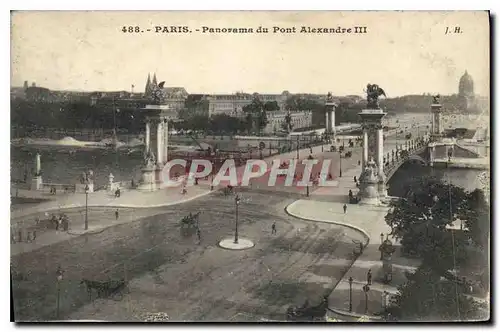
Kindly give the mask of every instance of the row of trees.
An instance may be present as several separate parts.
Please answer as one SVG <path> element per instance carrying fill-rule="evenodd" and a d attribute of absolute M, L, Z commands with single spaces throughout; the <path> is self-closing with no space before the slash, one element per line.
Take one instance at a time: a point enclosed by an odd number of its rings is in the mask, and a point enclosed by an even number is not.
<path fill-rule="evenodd" d="M 106 107 L 91 106 L 87 103 L 37 103 L 16 99 L 11 102 L 11 125 L 20 127 L 36 129 L 37 128 L 85 129 L 90 128 L 98 128 L 111 129 L 115 127 L 126 130 L 132 133 L 143 131 L 145 118 L 144 113 L 139 110 L 115 110 L 111 107 L 105 108 Z"/>
<path fill-rule="evenodd" d="M 470 192 L 432 177 L 417 179 L 410 184 L 405 198 L 391 204 L 391 210 L 386 217 L 386 222 L 391 226 L 393 235 L 400 240 L 403 253 L 421 258 L 422 263 L 415 273 L 407 274 L 408 281 L 399 287 L 399 291 L 393 302 L 386 310 L 384 314 L 398 320 L 459 320 L 476 319 L 480 317 L 480 304 L 467 295 L 463 282 L 454 276 L 461 269 L 471 269 L 475 265 L 484 272 L 481 281 L 483 290 L 489 288 L 488 263 L 489 231 L 489 207 L 482 190 L 478 189 Z M 448 229 L 456 219 L 463 221 L 466 231 L 457 231 Z"/>

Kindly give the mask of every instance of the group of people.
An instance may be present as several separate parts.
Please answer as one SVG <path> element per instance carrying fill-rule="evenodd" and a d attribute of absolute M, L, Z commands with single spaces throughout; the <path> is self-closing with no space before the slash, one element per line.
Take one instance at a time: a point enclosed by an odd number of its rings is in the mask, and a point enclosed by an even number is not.
<path fill-rule="evenodd" d="M 11 243 L 14 244 L 18 242 L 23 242 L 23 230 L 18 230 L 17 235 L 17 240 L 14 232 L 11 233 Z M 37 234 L 36 230 L 32 230 L 34 231 L 28 231 L 26 235 L 26 242 L 30 243 L 36 240 Z"/>

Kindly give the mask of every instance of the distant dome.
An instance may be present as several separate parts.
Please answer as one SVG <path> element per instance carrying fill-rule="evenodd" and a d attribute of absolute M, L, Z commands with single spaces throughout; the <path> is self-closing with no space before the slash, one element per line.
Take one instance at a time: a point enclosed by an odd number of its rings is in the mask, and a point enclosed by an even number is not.
<path fill-rule="evenodd" d="M 460 79 L 459 84 L 459 95 L 462 96 L 473 96 L 474 94 L 474 85 L 472 77 L 468 73 L 466 70 L 464 74 Z"/>

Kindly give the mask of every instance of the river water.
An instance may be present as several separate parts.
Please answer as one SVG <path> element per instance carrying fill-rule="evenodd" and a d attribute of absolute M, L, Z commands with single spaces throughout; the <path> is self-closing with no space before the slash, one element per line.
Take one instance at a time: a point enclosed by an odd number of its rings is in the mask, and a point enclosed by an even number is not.
<path fill-rule="evenodd" d="M 108 177 L 111 172 L 115 177 L 115 181 L 129 181 L 133 179 L 138 180 L 141 174 L 140 170 L 143 164 L 143 158 L 142 149 L 129 154 L 126 150 L 115 151 L 114 149 L 104 150 L 97 149 L 93 150 L 62 149 L 52 148 L 41 151 L 41 160 L 42 176 L 44 183 L 70 184 L 79 183 L 79 177 L 84 171 L 93 170 L 97 187 L 105 186 L 108 182 Z M 28 182 L 33 175 L 35 164 L 35 156 L 38 149 L 23 147 L 25 148 L 11 147 L 11 180 L 23 180 L 26 171 Z"/>
<path fill-rule="evenodd" d="M 108 182 L 108 177 L 111 172 L 115 177 L 115 181 L 129 181 L 133 179 L 137 181 L 140 177 L 143 160 L 142 150 L 130 153 L 125 150 L 117 151 L 113 149 L 105 150 L 74 150 L 52 148 L 44 150 L 41 154 L 41 160 L 44 182 L 48 183 L 73 184 L 78 183 L 80 175 L 85 171 L 90 169 L 94 171 L 96 187 L 105 186 Z M 406 184 L 416 177 L 433 175 L 467 190 L 472 190 L 482 187 L 478 176 L 485 171 L 469 169 L 447 169 L 431 168 L 418 164 L 406 163 L 393 176 L 390 181 L 388 193 L 392 196 L 402 196 L 405 191 Z M 35 148 L 25 148 L 11 147 L 11 180 L 22 180 L 26 171 L 28 181 L 32 177 L 36 152 Z"/>
<path fill-rule="evenodd" d="M 480 180 L 480 175 L 485 170 L 465 169 L 451 168 L 447 169 L 443 168 L 433 168 L 419 164 L 407 163 L 399 168 L 390 180 L 388 184 L 388 195 L 393 196 L 402 197 L 406 193 L 408 184 L 416 178 L 423 176 L 434 176 L 441 180 L 463 188 L 468 191 L 471 191 L 478 188 L 482 189 L 483 186 Z"/>

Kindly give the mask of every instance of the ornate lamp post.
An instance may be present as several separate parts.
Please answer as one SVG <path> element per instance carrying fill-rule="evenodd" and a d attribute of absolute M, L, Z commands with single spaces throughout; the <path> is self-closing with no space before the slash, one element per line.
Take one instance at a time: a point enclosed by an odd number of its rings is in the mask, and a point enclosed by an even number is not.
<path fill-rule="evenodd" d="M 352 312 L 352 290 L 353 278 L 351 277 L 350 276 L 348 280 L 349 282 L 349 312 Z"/>
<path fill-rule="evenodd" d="M 88 200 L 89 188 L 88 183 L 85 187 L 85 194 L 86 198 L 85 205 L 85 230 L 88 230 Z"/>
<path fill-rule="evenodd" d="M 59 266 L 56 272 L 57 291 L 56 310 L 56 319 L 60 318 L 59 317 L 60 305 L 60 283 L 63 279 L 63 274 L 64 272 Z"/>
<path fill-rule="evenodd" d="M 234 243 L 237 244 L 238 244 L 238 207 L 241 201 L 241 199 L 238 194 L 237 196 L 236 194 L 235 201 L 235 234 Z"/>
<path fill-rule="evenodd" d="M 368 311 L 368 292 L 370 289 L 369 285 L 367 284 L 363 286 L 363 290 L 365 294 L 365 315 Z"/>
<path fill-rule="evenodd" d="M 384 243 L 384 235 L 382 232 L 380 235 L 381 240 L 381 244 Z M 380 260 L 383 260 L 383 252 L 384 251 L 380 250 Z"/>
<path fill-rule="evenodd" d="M 342 177 L 342 153 L 339 149 L 339 177 Z"/>
<path fill-rule="evenodd" d="M 395 248 L 392 242 L 388 239 L 389 235 L 390 234 L 387 234 L 386 239 L 379 247 L 379 251 L 381 252 L 381 259 L 383 264 L 382 264 L 384 275 L 384 282 L 387 283 L 391 281 L 392 279 L 392 256 L 395 252 Z M 383 239 L 383 234 L 381 234 L 381 239 Z"/>
<path fill-rule="evenodd" d="M 299 141 L 300 137 L 301 136 L 297 135 L 297 147 L 296 154 L 297 154 L 296 158 L 297 160 L 301 159 L 298 157 L 300 157 L 299 154 L 299 147 L 300 143 Z"/>

